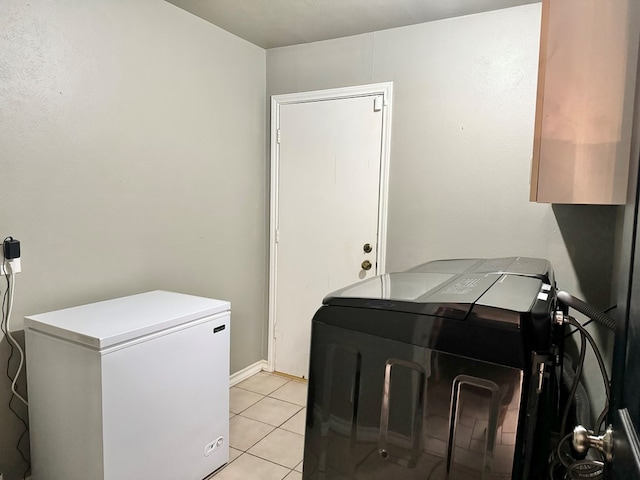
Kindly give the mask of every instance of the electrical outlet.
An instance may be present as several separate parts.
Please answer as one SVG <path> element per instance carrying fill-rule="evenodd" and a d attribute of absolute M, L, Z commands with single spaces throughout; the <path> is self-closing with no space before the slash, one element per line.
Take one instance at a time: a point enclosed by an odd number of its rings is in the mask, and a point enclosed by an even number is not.
<path fill-rule="evenodd" d="M 10 272 L 5 271 L 5 262 L 10 264 L 10 270 L 14 273 L 21 273 L 21 258 L 14 258 L 16 259 L 8 260 L 0 259 L 0 275 L 5 275 Z"/>

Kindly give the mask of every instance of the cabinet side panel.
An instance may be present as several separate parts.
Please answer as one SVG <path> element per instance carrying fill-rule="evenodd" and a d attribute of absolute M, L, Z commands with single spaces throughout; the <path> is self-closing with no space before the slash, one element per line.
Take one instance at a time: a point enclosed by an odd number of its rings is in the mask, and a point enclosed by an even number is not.
<path fill-rule="evenodd" d="M 548 13 L 545 19 L 548 31 L 544 75 L 543 110 L 535 136 L 540 135 L 537 201 L 559 203 L 625 204 L 630 148 L 630 112 L 628 108 L 628 87 L 634 81 L 635 65 L 628 65 L 630 58 L 635 58 L 637 49 L 637 22 L 628 21 L 629 0 L 610 2 L 585 2 L 581 0 L 550 0 L 545 3 Z"/>
<path fill-rule="evenodd" d="M 31 450 L 33 478 L 43 480 L 103 480 L 101 405 L 100 357 L 95 351 L 28 329 L 26 335 Z"/>
<path fill-rule="evenodd" d="M 538 194 L 539 172 L 541 133 L 542 120 L 544 113 L 544 92 L 546 65 L 548 28 L 549 0 L 544 0 L 542 6 L 542 11 L 538 73 L 536 108 L 533 151 L 531 180 L 530 181 L 530 201 L 537 201 Z"/>

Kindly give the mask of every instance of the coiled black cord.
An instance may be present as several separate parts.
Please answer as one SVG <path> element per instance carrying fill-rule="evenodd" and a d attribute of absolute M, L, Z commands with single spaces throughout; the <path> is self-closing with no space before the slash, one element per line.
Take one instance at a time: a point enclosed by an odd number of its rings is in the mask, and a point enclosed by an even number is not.
<path fill-rule="evenodd" d="M 599 431 L 602 422 L 608 410 L 610 399 L 610 384 L 603 357 L 602 356 L 593 338 L 587 330 L 578 322 L 573 317 L 567 316 L 567 321 L 572 325 L 580 330 L 581 337 L 586 339 L 588 341 L 592 348 L 600 369 L 605 388 L 606 400 L 605 406 L 597 421 L 596 428 Z"/>
<path fill-rule="evenodd" d="M 610 400 L 610 383 L 603 358 L 593 338 L 586 328 L 570 316 L 565 316 L 565 321 L 577 329 L 570 333 L 580 332 L 581 341 L 580 354 L 575 376 L 562 417 L 561 426 L 561 433 L 565 433 L 567 418 L 582 370 L 585 356 L 586 342 L 589 342 L 598 363 L 605 387 L 606 400 L 605 407 L 596 420 L 595 431 L 599 433 L 608 412 Z M 565 469 L 567 479 L 589 479 L 600 478 L 604 471 L 604 461 L 590 459 L 576 460 L 567 452 L 562 452 L 562 446 L 574 433 L 569 433 L 562 438 L 558 444 L 555 452 L 556 458 L 551 461 L 549 472 L 552 480 L 554 478 L 555 470 L 560 462 Z M 557 292 L 557 297 L 560 302 L 576 310 L 609 329 L 614 331 L 616 323 L 613 318 L 565 292 Z"/>

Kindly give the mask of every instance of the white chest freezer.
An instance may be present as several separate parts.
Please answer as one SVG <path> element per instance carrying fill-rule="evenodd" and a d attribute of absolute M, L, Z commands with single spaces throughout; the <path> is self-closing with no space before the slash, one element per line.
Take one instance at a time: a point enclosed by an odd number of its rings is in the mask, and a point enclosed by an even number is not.
<path fill-rule="evenodd" d="M 228 462 L 228 403 L 230 302 L 162 291 L 155 291 L 27 317 L 25 321 L 30 428 L 33 480 L 200 480 Z"/>

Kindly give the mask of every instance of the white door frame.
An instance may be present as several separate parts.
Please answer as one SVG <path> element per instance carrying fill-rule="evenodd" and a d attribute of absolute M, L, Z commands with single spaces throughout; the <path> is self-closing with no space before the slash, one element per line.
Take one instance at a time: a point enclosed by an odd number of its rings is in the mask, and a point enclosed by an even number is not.
<path fill-rule="evenodd" d="M 275 331 L 277 260 L 276 235 L 276 228 L 278 224 L 279 152 L 277 137 L 280 124 L 279 108 L 281 105 L 368 96 L 377 95 L 383 95 L 381 163 L 380 174 L 376 260 L 378 274 L 383 274 L 385 270 L 386 254 L 388 192 L 392 100 L 393 86 L 392 82 L 374 84 L 289 94 L 275 95 L 271 97 L 271 149 L 270 153 L 271 167 L 270 200 L 270 232 L 269 236 L 270 246 L 269 275 L 269 308 L 268 347 L 267 370 L 273 373 L 275 366 Z"/>

